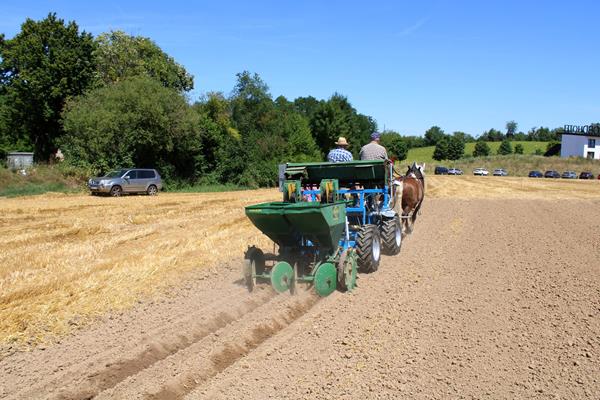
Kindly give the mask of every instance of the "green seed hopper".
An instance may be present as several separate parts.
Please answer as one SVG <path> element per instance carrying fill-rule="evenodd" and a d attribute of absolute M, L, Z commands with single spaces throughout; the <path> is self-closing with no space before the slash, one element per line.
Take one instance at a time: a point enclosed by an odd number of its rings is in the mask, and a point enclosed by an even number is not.
<path fill-rule="evenodd" d="M 297 245 L 299 237 L 303 237 L 318 245 L 323 249 L 336 249 L 345 227 L 345 206 L 343 200 L 333 203 L 301 202 L 300 203 L 270 202 L 245 207 L 246 215 L 256 227 L 281 247 L 287 247 Z"/>

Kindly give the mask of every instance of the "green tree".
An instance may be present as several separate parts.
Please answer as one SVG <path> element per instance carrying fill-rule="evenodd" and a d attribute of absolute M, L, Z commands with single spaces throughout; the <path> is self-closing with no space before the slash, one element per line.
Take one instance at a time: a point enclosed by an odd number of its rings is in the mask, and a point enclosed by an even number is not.
<path fill-rule="evenodd" d="M 424 136 L 427 146 L 431 146 L 436 145 L 441 139 L 445 137 L 445 133 L 444 132 L 440 127 L 436 126 L 433 126 L 426 131 Z"/>
<path fill-rule="evenodd" d="M 201 170 L 204 162 L 202 150 L 202 137 L 217 135 L 218 126 L 203 116 L 193 112 L 186 100 L 178 91 L 164 87 L 154 79 L 146 77 L 133 77 L 112 85 L 92 90 L 85 95 L 70 101 L 64 114 L 65 136 L 61 138 L 61 145 L 69 162 L 103 171 L 117 167 L 148 167 L 157 168 L 165 178 L 172 178 L 176 176 L 192 179 L 196 178 Z"/>
<path fill-rule="evenodd" d="M 40 21 L 28 19 L 21 25 L 21 31 L 13 38 L 8 40 L 0 39 L 0 95 L 4 96 L 5 110 L 5 118 L 12 134 L 11 141 L 17 143 L 27 137 L 28 145 L 33 146 L 37 160 L 46 160 L 56 149 L 56 141 L 63 133 L 61 122 L 61 113 L 68 98 L 82 94 L 92 83 L 96 68 L 94 55 L 95 44 L 91 35 L 85 32 L 80 32 L 77 24 L 73 21 L 66 24 L 53 13 Z"/>
<path fill-rule="evenodd" d="M 511 142 L 507 139 L 504 139 L 500 145 L 497 152 L 498 155 L 508 155 L 513 153 Z"/>
<path fill-rule="evenodd" d="M 495 142 L 504 140 L 505 136 L 503 133 L 498 130 L 492 128 L 489 131 L 485 131 L 480 137 L 481 140 L 490 141 Z"/>
<path fill-rule="evenodd" d="M 142 36 L 131 36 L 121 31 L 113 31 L 99 35 L 96 39 L 97 47 L 95 54 L 99 79 L 105 84 L 111 84 L 133 76 L 147 76 L 155 79 L 166 87 L 173 88 L 177 90 L 186 91 L 193 89 L 193 76 L 188 73 L 183 66 L 176 63 L 174 59 L 162 51 L 160 47 L 150 39 Z"/>
<path fill-rule="evenodd" d="M 509 138 L 513 138 L 518 128 L 518 124 L 513 120 L 506 122 L 506 137 Z"/>
<path fill-rule="evenodd" d="M 264 132 L 267 126 L 274 117 L 274 104 L 267 85 L 258 74 L 252 74 L 248 71 L 244 71 L 236 75 L 237 81 L 230 99 L 232 111 L 232 118 L 236 128 L 240 131 L 242 135 L 249 135 L 254 132 Z"/>
<path fill-rule="evenodd" d="M 316 142 L 322 152 L 326 153 L 333 147 L 335 142 L 339 136 L 345 136 L 351 145 L 350 149 L 356 159 L 361 146 L 370 141 L 370 134 L 376 130 L 377 126 L 374 120 L 370 117 L 358 113 L 345 96 L 339 94 L 335 94 L 325 102 L 320 103 L 310 119 L 310 127 Z"/>
<path fill-rule="evenodd" d="M 457 137 L 465 143 L 472 142 L 476 141 L 475 140 L 475 138 L 473 136 L 461 131 L 456 131 L 454 132 L 453 132 L 452 136 Z"/>
<path fill-rule="evenodd" d="M 517 143 L 514 148 L 514 153 L 517 154 L 524 154 L 524 148 L 522 144 L 521 143 Z"/>
<path fill-rule="evenodd" d="M 473 152 L 473 156 L 476 157 L 488 156 L 489 155 L 491 151 L 489 146 L 486 142 L 482 140 L 478 140 L 475 145 L 474 151 Z"/>
<path fill-rule="evenodd" d="M 463 157 L 464 151 L 465 143 L 460 136 L 451 136 L 447 138 L 448 145 L 447 156 L 446 158 L 450 160 L 457 160 Z"/>
<path fill-rule="evenodd" d="M 449 140 L 447 136 L 443 136 L 442 138 L 438 140 L 434 150 L 433 157 L 433 159 L 439 161 L 449 159 Z"/>
<path fill-rule="evenodd" d="M 282 96 L 273 101 L 266 84 L 258 75 L 245 71 L 237 75 L 237 82 L 230 99 L 234 127 L 238 130 L 241 136 L 242 146 L 235 150 L 240 151 L 232 157 L 242 158 L 246 166 L 235 179 L 237 183 L 249 186 L 270 186 L 277 183 L 277 165 L 287 161 L 316 161 L 321 158 L 321 154 L 312 135 L 308 118 L 296 110 L 295 103 L 290 102 Z"/>
<path fill-rule="evenodd" d="M 407 159 L 408 147 L 406 143 L 398 133 L 387 131 L 382 133 L 380 141 L 381 145 L 385 147 L 387 151 L 389 159 L 393 158 L 396 160 L 401 161 Z"/>
<path fill-rule="evenodd" d="M 312 96 L 306 97 L 299 97 L 295 99 L 293 103 L 296 110 L 297 111 L 306 117 L 310 120 L 319 107 L 319 105 L 324 101 L 318 100 Z"/>

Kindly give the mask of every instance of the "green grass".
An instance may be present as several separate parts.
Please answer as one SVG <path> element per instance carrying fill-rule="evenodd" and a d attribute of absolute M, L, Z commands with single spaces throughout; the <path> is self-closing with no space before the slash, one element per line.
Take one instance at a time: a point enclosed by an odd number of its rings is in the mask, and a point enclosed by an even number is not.
<path fill-rule="evenodd" d="M 30 182 L 22 185 L 10 185 L 0 189 L 0 197 L 10 197 L 25 196 L 36 195 L 49 192 L 72 193 L 80 191 L 61 182 L 32 183 Z"/>
<path fill-rule="evenodd" d="M 0 197 L 10 197 L 34 195 L 50 192 L 72 193 L 84 190 L 84 181 L 70 169 L 66 169 L 58 166 L 40 165 L 37 165 L 27 170 L 27 174 L 23 175 L 4 168 L 0 168 Z"/>
<path fill-rule="evenodd" d="M 199 193 L 222 192 L 231 191 L 250 190 L 250 188 L 245 187 L 232 184 L 202 184 L 198 185 L 192 185 L 172 186 L 168 185 L 164 190 L 168 192 L 183 193 Z"/>
<path fill-rule="evenodd" d="M 429 164 L 437 162 L 433 158 L 433 153 L 436 146 L 429 146 L 427 147 L 410 149 L 407 156 L 407 161 L 425 162 Z M 511 142 L 514 152 L 514 148 L 519 142 L 524 148 L 524 154 L 526 155 L 535 153 L 536 149 L 539 149 L 545 153 L 548 142 L 515 141 Z M 474 142 L 465 144 L 465 156 L 472 156 L 474 150 L 475 144 Z M 496 154 L 501 142 L 487 142 L 490 148 L 492 156 Z"/>

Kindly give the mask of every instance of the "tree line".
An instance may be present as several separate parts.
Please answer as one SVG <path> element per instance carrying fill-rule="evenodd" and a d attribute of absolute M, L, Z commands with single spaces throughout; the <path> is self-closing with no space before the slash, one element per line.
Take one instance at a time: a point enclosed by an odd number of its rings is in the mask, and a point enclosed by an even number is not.
<path fill-rule="evenodd" d="M 339 136 L 345 136 L 351 144 L 351 150 L 356 157 L 361 145 L 369 142 L 371 133 L 378 128 L 374 119 L 357 111 L 346 97 L 338 93 L 325 100 L 309 96 L 289 100 L 282 96 L 273 99 L 268 87 L 259 75 L 244 71 L 237 74 L 235 86 L 229 94 L 209 93 L 191 104 L 187 95 L 194 87 L 194 77 L 150 39 L 114 31 L 94 37 L 79 28 L 75 21 L 66 22 L 52 13 L 39 22 L 27 18 L 16 36 L 10 39 L 0 35 L 0 155 L 13 150 L 34 151 L 36 160 L 48 161 L 59 147 L 69 164 L 100 172 L 119 167 L 154 167 L 168 178 L 205 183 L 233 183 L 252 187 L 275 184 L 277 164 L 287 161 L 320 161 L 333 146 Z M 385 134 L 383 140 L 393 157 L 406 158 L 406 148 L 397 135 Z"/>
<path fill-rule="evenodd" d="M 235 85 L 229 94 L 218 92 L 207 93 L 195 102 L 189 102 L 189 93 L 194 87 L 194 77 L 149 38 L 113 31 L 95 37 L 80 29 L 75 21 L 66 22 L 52 13 L 39 22 L 28 18 L 22 25 L 20 32 L 9 40 L 0 33 L 0 157 L 13 150 L 34 151 L 36 161 L 45 162 L 60 148 L 68 164 L 96 172 L 105 172 L 113 167 L 156 167 L 165 178 L 201 183 L 231 183 L 249 186 L 275 185 L 277 164 L 288 161 L 318 161 L 323 159 L 339 136 L 345 136 L 351 145 L 350 150 L 357 159 L 360 147 L 368 142 L 377 125 L 372 117 L 359 113 L 344 94 L 335 93 L 326 100 L 308 96 L 289 100 L 282 96 L 273 98 L 267 85 L 258 74 L 243 71 L 237 74 Z M 476 139 L 462 131 L 448 135 L 435 125 L 422 136 L 402 136 L 393 131 L 384 131 L 381 140 L 391 157 L 404 160 L 410 148 L 434 145 L 458 155 L 460 144 Z M 544 140 L 555 133 L 545 128 L 535 128 L 526 135 L 527 140 Z M 510 134 L 520 141 L 515 123 L 514 132 L 501 133 L 492 129 L 481 136 L 486 140 L 497 140 Z"/>
<path fill-rule="evenodd" d="M 487 156 L 491 154 L 491 149 L 487 142 L 501 142 L 497 152 L 498 155 L 518 154 L 523 154 L 524 148 L 522 144 L 517 143 L 513 149 L 511 141 L 539 141 L 550 142 L 547 151 L 539 154 L 542 155 L 553 155 L 555 151 L 556 142 L 560 141 L 561 128 L 550 129 L 545 127 L 533 127 L 526 134 L 522 132 L 517 132 L 518 124 L 514 121 L 508 121 L 506 124 L 506 134 L 493 128 L 485 132 L 477 138 L 463 132 L 458 131 L 451 134 L 446 134 L 439 126 L 433 126 L 425 132 L 422 145 L 425 146 L 435 146 L 433 155 L 433 159 L 438 160 L 456 160 L 464 157 L 465 144 L 471 142 L 476 142 L 472 156 L 475 157 Z"/>

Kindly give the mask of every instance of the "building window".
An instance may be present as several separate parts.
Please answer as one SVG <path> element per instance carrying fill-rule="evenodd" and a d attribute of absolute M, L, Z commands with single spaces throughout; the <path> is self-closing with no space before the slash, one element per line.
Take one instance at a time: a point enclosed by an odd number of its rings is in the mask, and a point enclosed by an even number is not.
<path fill-rule="evenodd" d="M 596 140 L 594 139 L 589 138 L 588 141 L 588 148 L 595 148 L 596 144 Z"/>
<path fill-rule="evenodd" d="M 594 152 L 592 151 L 588 151 L 587 154 L 587 158 L 590 159 L 594 159 Z"/>

